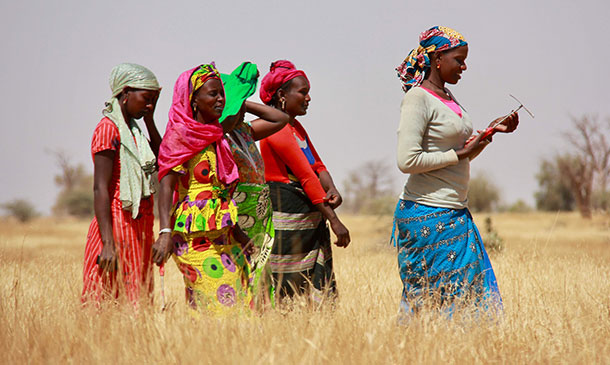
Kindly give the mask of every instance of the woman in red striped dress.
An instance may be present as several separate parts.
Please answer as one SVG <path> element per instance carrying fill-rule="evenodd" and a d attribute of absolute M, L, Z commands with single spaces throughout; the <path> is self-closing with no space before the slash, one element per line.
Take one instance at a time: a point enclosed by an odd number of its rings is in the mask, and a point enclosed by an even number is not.
<path fill-rule="evenodd" d="M 116 299 L 123 295 L 136 306 L 142 293 L 149 297 L 153 289 L 151 247 L 154 241 L 153 230 L 154 221 L 151 176 L 155 169 L 161 137 L 154 123 L 153 115 L 157 100 L 161 89 L 154 74 L 143 66 L 125 63 L 114 67 L 109 78 L 112 95 L 103 112 L 104 117 L 96 127 L 93 135 L 91 151 L 94 163 L 94 205 L 95 215 L 88 232 L 84 258 L 82 302 L 99 302 L 104 299 Z M 135 121 L 143 117 L 148 131 L 150 142 L 142 133 Z"/>

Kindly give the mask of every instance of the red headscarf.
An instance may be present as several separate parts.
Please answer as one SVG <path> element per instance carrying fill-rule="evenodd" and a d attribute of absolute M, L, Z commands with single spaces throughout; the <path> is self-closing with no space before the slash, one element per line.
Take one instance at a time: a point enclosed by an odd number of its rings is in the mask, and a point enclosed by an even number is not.
<path fill-rule="evenodd" d="M 159 181 L 173 168 L 189 160 L 211 144 L 216 142 L 217 164 L 217 172 L 219 180 L 225 184 L 229 184 L 238 179 L 239 174 L 228 143 L 223 137 L 223 129 L 218 121 L 206 124 L 200 123 L 194 119 L 189 99 L 192 92 L 191 77 L 195 71 L 201 70 L 202 66 L 198 66 L 181 74 L 175 84 L 172 105 L 169 112 L 169 121 L 160 148 L 158 160 L 159 168 Z M 216 76 L 207 77 L 221 79 L 216 71 Z"/>
<path fill-rule="evenodd" d="M 287 60 L 279 60 L 272 63 L 270 67 L 270 72 L 261 80 L 260 97 L 263 102 L 268 106 L 273 96 L 282 85 L 288 81 L 299 76 L 302 76 L 309 82 L 305 73 L 301 70 L 297 70 L 293 63 Z"/>

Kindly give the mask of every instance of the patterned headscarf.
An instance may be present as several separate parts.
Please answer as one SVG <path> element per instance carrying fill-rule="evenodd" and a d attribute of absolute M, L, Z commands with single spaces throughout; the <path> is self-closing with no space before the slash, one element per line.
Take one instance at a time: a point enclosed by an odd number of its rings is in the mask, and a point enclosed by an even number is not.
<path fill-rule="evenodd" d="M 269 105 L 273 96 L 283 84 L 299 76 L 303 77 L 309 82 L 306 75 L 303 70 L 298 70 L 292 62 L 285 60 L 279 60 L 272 63 L 270 67 L 270 72 L 261 80 L 260 97 L 265 104 Z"/>
<path fill-rule="evenodd" d="M 430 70 L 430 61 L 429 54 L 436 51 L 444 51 L 468 44 L 462 34 L 453 29 L 442 26 L 435 26 L 420 34 L 419 41 L 419 46 L 411 51 L 403 63 L 396 68 L 398 76 L 403 84 L 403 89 L 406 93 L 410 88 L 418 86 L 424 81 L 426 73 Z"/>
<path fill-rule="evenodd" d="M 155 76 L 150 70 L 143 66 L 131 63 L 124 63 L 116 66 L 112 69 L 110 76 L 110 85 L 112 96 L 103 111 L 103 115 L 111 120 L 118 127 L 121 143 L 119 154 L 121 162 L 120 167 L 120 198 L 123 209 L 132 211 L 132 218 L 136 218 L 139 212 L 140 199 L 149 197 L 154 191 L 151 182 L 151 176 L 156 168 L 156 158 L 150 147 L 149 143 L 134 120 L 125 121 L 117 96 L 127 87 L 137 89 L 160 91 L 160 86 Z"/>
<path fill-rule="evenodd" d="M 189 102 L 191 102 L 192 98 L 196 91 L 204 85 L 208 80 L 212 79 L 216 79 L 221 80 L 220 73 L 216 68 L 214 62 L 208 64 L 204 64 L 198 67 L 193 73 L 190 78 L 190 83 Z"/>
<path fill-rule="evenodd" d="M 160 146 L 158 162 L 159 168 L 159 181 L 174 167 L 186 162 L 211 144 L 216 142 L 217 166 L 217 173 L 219 180 L 225 184 L 229 184 L 238 179 L 239 175 L 229 145 L 223 137 L 224 133 L 219 121 L 203 124 L 195 120 L 191 106 L 192 95 L 207 81 L 214 78 L 220 78 L 218 71 L 213 64 L 199 66 L 181 73 L 175 85 L 173 98 L 169 113 L 169 121 Z"/>

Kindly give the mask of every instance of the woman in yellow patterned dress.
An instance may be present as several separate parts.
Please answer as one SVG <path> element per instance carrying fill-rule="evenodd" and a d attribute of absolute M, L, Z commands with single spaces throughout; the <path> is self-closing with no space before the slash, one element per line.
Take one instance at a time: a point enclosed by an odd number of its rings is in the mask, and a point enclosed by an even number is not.
<path fill-rule="evenodd" d="M 184 277 L 187 300 L 192 308 L 214 313 L 249 311 L 252 305 L 252 297 L 250 289 L 250 268 L 245 248 L 249 247 L 250 240 L 237 224 L 237 207 L 232 197 L 239 175 L 228 144 L 223 137 L 223 131 L 218 121 L 225 104 L 224 89 L 218 72 L 213 64 L 199 66 L 183 73 L 176 82 L 168 126 L 159 152 L 159 177 L 161 184 L 159 200 L 160 230 L 159 238 L 153 247 L 153 258 L 157 264 L 162 264 L 171 253 Z M 173 210 L 171 202 L 173 196 L 174 201 Z"/>

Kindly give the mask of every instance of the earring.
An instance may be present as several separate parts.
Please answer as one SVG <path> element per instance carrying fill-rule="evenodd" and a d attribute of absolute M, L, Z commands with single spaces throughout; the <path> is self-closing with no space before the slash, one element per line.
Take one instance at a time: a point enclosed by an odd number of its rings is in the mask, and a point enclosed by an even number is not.
<path fill-rule="evenodd" d="M 193 115 L 196 115 L 197 113 L 197 104 L 194 104 L 193 107 Z"/>
<path fill-rule="evenodd" d="M 123 101 L 123 105 L 126 105 L 127 101 L 127 98 L 124 98 Z"/>
<path fill-rule="evenodd" d="M 436 68 L 439 69 L 440 69 L 440 64 L 437 64 Z"/>
<path fill-rule="evenodd" d="M 281 110 L 284 111 L 285 111 L 285 99 L 282 99 L 281 104 Z"/>

